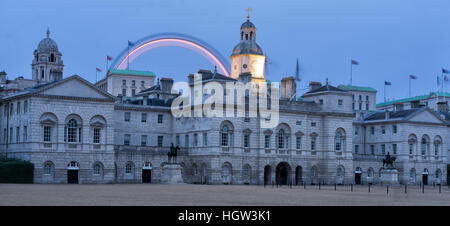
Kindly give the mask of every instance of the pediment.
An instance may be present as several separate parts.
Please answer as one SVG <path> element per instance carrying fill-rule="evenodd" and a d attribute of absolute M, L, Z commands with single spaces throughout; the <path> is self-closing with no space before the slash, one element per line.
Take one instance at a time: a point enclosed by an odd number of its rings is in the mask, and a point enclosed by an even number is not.
<path fill-rule="evenodd" d="M 408 121 L 418 122 L 435 123 L 443 123 L 442 119 L 438 118 L 440 117 L 435 115 L 437 114 L 434 114 L 426 110 L 422 111 L 408 119 Z"/>
<path fill-rule="evenodd" d="M 49 95 L 54 96 L 77 97 L 84 98 L 107 99 L 112 99 L 112 96 L 106 94 L 92 85 L 89 84 L 89 82 L 83 80 L 77 76 L 73 76 L 68 78 L 44 88 L 40 91 L 35 92 L 38 94 Z"/>

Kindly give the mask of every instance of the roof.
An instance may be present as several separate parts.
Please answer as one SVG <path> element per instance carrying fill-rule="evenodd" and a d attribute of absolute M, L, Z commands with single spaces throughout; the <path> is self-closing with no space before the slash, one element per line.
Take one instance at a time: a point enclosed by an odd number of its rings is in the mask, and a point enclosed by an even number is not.
<path fill-rule="evenodd" d="M 340 89 L 336 87 L 332 86 L 328 84 L 325 85 L 321 87 L 310 91 L 304 94 L 310 94 L 315 93 L 328 91 L 343 92 L 347 92 L 347 91 Z"/>
<path fill-rule="evenodd" d="M 253 23 L 249 21 L 249 20 L 248 18 L 246 22 L 245 22 L 241 25 L 241 29 L 248 28 L 256 28 L 254 24 Z"/>
<path fill-rule="evenodd" d="M 340 85 L 337 87 L 343 90 L 351 91 L 355 91 L 372 92 L 377 92 L 377 90 L 371 87 L 356 86 L 348 85 Z"/>
<path fill-rule="evenodd" d="M 243 54 L 248 54 L 263 55 L 263 52 L 261 48 L 256 42 L 255 40 L 242 40 L 235 46 L 232 52 L 232 54 L 231 56 Z"/>
<path fill-rule="evenodd" d="M 390 112 L 382 111 L 377 111 L 370 114 L 366 117 L 364 119 L 365 121 L 376 120 L 381 120 L 386 118 L 386 113 L 390 114 L 389 115 L 389 119 L 401 119 L 409 116 L 421 110 L 423 110 L 423 108 L 414 108 L 412 109 L 403 110 L 397 111 L 388 111 Z"/>
<path fill-rule="evenodd" d="M 237 80 L 219 73 L 215 72 L 214 73 L 209 70 L 202 70 L 202 69 L 197 72 L 200 74 L 202 74 L 202 81 L 213 79 L 224 80 L 235 81 Z"/>
<path fill-rule="evenodd" d="M 409 98 L 404 98 L 390 101 L 379 103 L 375 106 L 378 107 L 379 107 L 393 104 L 398 103 L 415 101 L 429 99 L 432 95 L 436 95 L 440 97 L 450 97 L 450 93 L 445 92 L 434 92 L 436 93 L 432 93 L 425 95 L 417 96 Z"/>
<path fill-rule="evenodd" d="M 131 70 L 127 70 L 111 69 L 108 74 L 120 74 L 133 75 L 150 76 L 155 76 L 155 74 L 153 72 L 149 71 L 143 71 Z"/>

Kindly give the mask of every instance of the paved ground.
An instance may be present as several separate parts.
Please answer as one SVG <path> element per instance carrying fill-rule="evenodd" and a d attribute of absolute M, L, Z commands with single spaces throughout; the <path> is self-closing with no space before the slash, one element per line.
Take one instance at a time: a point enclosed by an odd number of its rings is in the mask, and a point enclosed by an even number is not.
<path fill-rule="evenodd" d="M 0 205 L 132 205 L 219 205 L 223 206 L 232 205 L 354 205 L 450 205 L 450 191 L 448 187 L 442 187 L 442 193 L 439 193 L 438 187 L 429 186 L 425 188 L 424 195 L 420 187 L 408 187 L 408 193 L 404 194 L 404 187 L 389 187 L 389 194 L 386 194 L 386 187 L 372 186 L 370 194 L 367 186 L 354 186 L 354 191 L 350 192 L 350 186 L 338 186 L 336 192 L 333 186 L 322 187 L 319 191 L 318 186 L 296 187 L 287 187 L 277 188 L 258 186 L 232 185 L 171 185 L 149 184 L 122 184 L 100 185 L 66 185 L 22 184 L 0 184 Z"/>

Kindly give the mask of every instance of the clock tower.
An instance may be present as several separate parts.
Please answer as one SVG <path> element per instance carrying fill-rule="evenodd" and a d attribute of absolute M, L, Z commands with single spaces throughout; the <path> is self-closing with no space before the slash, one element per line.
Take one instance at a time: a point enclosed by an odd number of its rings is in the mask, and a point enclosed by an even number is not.
<path fill-rule="evenodd" d="M 264 70 L 265 61 L 265 57 L 261 48 L 256 42 L 256 28 L 254 24 L 249 20 L 249 15 L 247 15 L 247 21 L 242 24 L 240 30 L 240 41 L 234 48 L 232 53 L 230 57 L 231 63 L 231 77 L 235 79 L 239 79 L 239 75 L 243 73 L 251 73 L 251 80 L 256 82 L 259 81 L 265 81 Z"/>

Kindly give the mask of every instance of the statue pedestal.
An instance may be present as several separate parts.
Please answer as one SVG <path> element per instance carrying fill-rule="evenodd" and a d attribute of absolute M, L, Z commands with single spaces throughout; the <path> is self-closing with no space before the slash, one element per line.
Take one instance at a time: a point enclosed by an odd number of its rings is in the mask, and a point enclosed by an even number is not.
<path fill-rule="evenodd" d="M 398 179 L 398 174 L 399 174 L 397 170 L 395 169 L 382 169 L 381 174 L 381 180 L 382 184 L 389 184 L 393 185 L 395 184 L 399 184 Z"/>
<path fill-rule="evenodd" d="M 176 163 L 165 163 L 163 167 L 162 172 L 161 183 L 166 184 L 184 184 L 182 177 L 182 173 L 181 172 L 182 168 L 181 168 L 180 164 Z"/>

